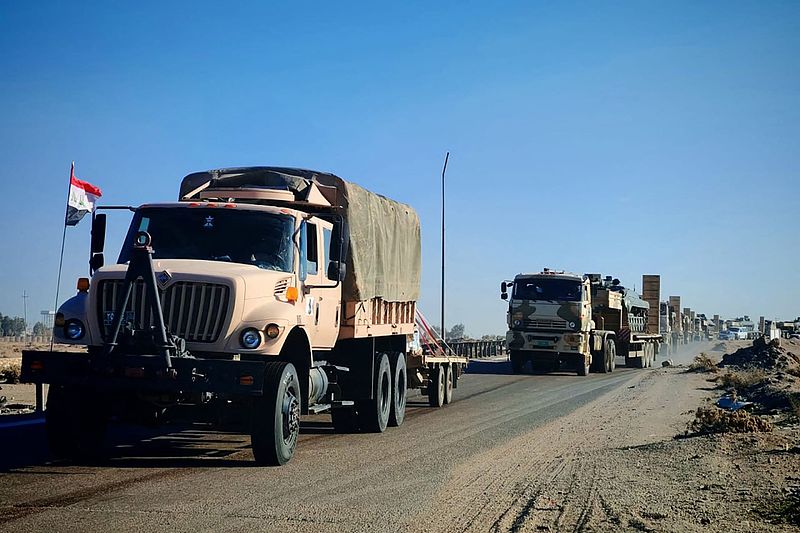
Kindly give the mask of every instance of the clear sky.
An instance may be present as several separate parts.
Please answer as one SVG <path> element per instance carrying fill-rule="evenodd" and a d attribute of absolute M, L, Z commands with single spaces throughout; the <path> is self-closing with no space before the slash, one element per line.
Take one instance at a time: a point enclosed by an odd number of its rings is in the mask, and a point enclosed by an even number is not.
<path fill-rule="evenodd" d="M 103 188 L 103 203 L 129 204 L 176 199 L 180 177 L 194 170 L 254 164 L 298 166 L 330 171 L 417 208 L 423 228 L 422 310 L 439 323 L 439 175 L 444 154 L 449 149 L 447 323 L 464 322 L 468 334 L 503 333 L 506 305 L 498 298 L 500 280 L 548 267 L 613 275 L 640 288 L 642 273 L 661 273 L 664 293 L 682 295 L 684 304 L 707 314 L 794 317 L 800 314 L 800 59 L 800 2 L 399 2 L 392 5 L 370 2 L 237 3 L 229 2 L 8 2 L 0 4 L 0 291 L 0 313 L 22 315 L 22 290 L 29 292 L 29 317 L 52 306 L 70 161 L 75 160 L 77 176 Z M 73 292 L 75 279 L 86 272 L 89 222 L 69 229 L 61 300 Z M 127 219 L 119 214 L 108 237 L 115 254 Z"/>

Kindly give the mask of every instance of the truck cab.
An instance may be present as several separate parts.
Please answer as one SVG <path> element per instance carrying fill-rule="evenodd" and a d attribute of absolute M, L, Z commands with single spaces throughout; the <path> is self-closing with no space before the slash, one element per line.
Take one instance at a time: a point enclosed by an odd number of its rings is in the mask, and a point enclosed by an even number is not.
<path fill-rule="evenodd" d="M 544 371 L 558 370 L 563 364 L 577 370 L 580 375 L 588 374 L 590 367 L 599 357 L 592 358 L 596 352 L 603 352 L 603 336 L 595 334 L 595 324 L 592 318 L 592 291 L 589 277 L 545 268 L 541 273 L 517 275 L 513 281 L 504 281 L 501 285 L 501 297 L 509 301 L 507 320 L 508 326 L 507 339 L 513 371 L 518 374 L 529 361 L 535 370 Z M 510 288 L 511 292 L 510 300 L 507 293 Z"/>

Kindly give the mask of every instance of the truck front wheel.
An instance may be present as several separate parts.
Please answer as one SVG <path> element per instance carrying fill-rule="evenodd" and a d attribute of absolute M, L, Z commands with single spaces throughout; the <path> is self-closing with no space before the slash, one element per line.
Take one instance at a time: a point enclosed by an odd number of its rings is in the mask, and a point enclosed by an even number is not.
<path fill-rule="evenodd" d="M 448 364 L 446 367 L 444 379 L 445 379 L 445 392 L 443 400 L 445 404 L 449 404 L 452 402 L 454 383 L 455 378 L 452 364 Z"/>
<path fill-rule="evenodd" d="M 512 373 L 516 374 L 520 374 L 523 372 L 525 361 L 520 355 L 520 354 L 512 351 L 510 354 L 510 358 L 512 370 Z"/>
<path fill-rule="evenodd" d="M 300 387 L 297 372 L 293 364 L 286 362 L 270 362 L 266 364 L 263 393 L 253 401 L 251 439 L 253 452 L 256 462 L 260 464 L 276 466 L 285 464 L 293 457 L 299 434 L 300 412 Z"/>
<path fill-rule="evenodd" d="M 96 459 L 102 450 L 106 429 L 107 417 L 103 411 L 105 403 L 102 398 L 94 396 L 89 389 L 74 387 L 53 385 L 49 388 L 45 415 L 47 440 L 51 453 L 57 458 L 87 460 Z"/>

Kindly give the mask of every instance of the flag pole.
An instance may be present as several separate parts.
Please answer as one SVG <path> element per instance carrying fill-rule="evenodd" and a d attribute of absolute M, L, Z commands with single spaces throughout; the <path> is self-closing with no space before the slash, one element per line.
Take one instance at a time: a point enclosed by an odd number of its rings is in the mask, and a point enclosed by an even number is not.
<path fill-rule="evenodd" d="M 69 197 L 71 186 L 72 178 L 74 175 L 74 161 L 72 161 L 71 166 L 70 177 L 68 186 L 67 197 L 63 222 L 63 229 L 59 265 L 57 279 L 57 284 L 55 294 L 55 299 L 53 311 L 56 313 L 58 308 L 58 302 L 61 276 L 62 272 L 65 243 L 66 231 L 67 227 L 66 220 L 69 209 Z M 53 352 L 54 340 L 54 335 L 51 331 L 51 336 L 50 351 Z"/>

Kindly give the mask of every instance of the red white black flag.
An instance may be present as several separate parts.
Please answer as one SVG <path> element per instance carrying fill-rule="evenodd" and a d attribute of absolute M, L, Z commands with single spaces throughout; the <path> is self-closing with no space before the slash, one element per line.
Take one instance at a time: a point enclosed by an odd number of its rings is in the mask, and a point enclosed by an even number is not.
<path fill-rule="evenodd" d="M 82 219 L 85 214 L 93 211 L 97 198 L 102 196 L 101 190 L 97 187 L 87 182 L 77 179 L 74 174 L 74 162 L 71 168 L 69 194 L 65 224 L 69 226 L 74 226 Z"/>

